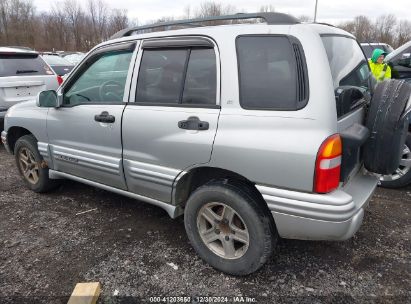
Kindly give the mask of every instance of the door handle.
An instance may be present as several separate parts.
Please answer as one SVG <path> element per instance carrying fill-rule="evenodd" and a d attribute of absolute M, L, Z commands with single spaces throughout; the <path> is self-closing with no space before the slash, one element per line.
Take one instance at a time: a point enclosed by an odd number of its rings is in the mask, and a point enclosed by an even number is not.
<path fill-rule="evenodd" d="M 94 116 L 95 121 L 105 123 L 114 123 L 115 121 L 115 116 L 111 115 L 106 111 L 103 111 L 101 114 L 97 115 Z"/>
<path fill-rule="evenodd" d="M 191 117 L 190 117 L 186 120 L 179 121 L 178 123 L 178 127 L 182 129 L 191 130 L 208 130 L 209 128 L 209 123 L 204 121 L 199 121 L 201 120 L 197 117 L 193 116 Z"/>

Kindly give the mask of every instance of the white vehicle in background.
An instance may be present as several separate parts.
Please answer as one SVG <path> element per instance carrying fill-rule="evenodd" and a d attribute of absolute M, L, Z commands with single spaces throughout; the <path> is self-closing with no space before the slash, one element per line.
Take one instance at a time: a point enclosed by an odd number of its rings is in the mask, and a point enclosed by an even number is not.
<path fill-rule="evenodd" d="M 383 43 L 374 43 L 364 42 L 366 43 L 361 43 L 361 47 L 363 50 L 367 58 L 370 59 L 374 50 L 378 48 L 381 49 L 388 54 L 392 52 L 394 49 L 389 44 Z"/>
<path fill-rule="evenodd" d="M 84 53 L 80 53 L 80 52 L 78 53 L 74 53 L 65 55 L 61 55 L 64 59 L 68 61 L 74 65 L 76 65 L 87 55 Z"/>
<path fill-rule="evenodd" d="M 9 107 L 15 104 L 35 98 L 39 92 L 46 90 L 57 89 L 62 82 L 62 78 L 54 73 L 48 64 L 41 58 L 37 52 L 20 48 L 0 47 L 0 129 L 3 130 L 4 117 Z"/>

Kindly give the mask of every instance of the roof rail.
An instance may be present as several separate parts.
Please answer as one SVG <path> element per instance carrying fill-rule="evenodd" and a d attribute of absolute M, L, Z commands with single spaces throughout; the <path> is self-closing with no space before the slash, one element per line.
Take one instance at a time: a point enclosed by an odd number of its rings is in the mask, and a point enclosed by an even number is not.
<path fill-rule="evenodd" d="M 263 19 L 268 25 L 281 24 L 296 24 L 301 22 L 298 19 L 290 15 L 279 13 L 269 12 L 267 13 L 264 12 L 260 13 L 241 13 L 233 15 L 215 16 L 208 17 L 204 18 L 200 18 L 181 20 L 172 21 L 168 22 L 162 22 L 148 25 L 132 27 L 124 29 L 114 34 L 110 39 L 120 38 L 122 37 L 131 36 L 134 32 L 148 30 L 162 27 L 181 26 L 188 26 L 193 27 L 204 26 L 198 23 L 213 21 L 243 20 L 250 19 Z"/>

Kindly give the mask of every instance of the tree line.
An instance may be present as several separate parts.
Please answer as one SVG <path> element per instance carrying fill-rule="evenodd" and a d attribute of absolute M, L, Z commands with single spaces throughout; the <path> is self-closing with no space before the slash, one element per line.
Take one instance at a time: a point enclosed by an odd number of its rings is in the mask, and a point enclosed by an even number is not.
<path fill-rule="evenodd" d="M 64 0 L 53 3 L 49 11 L 45 12 L 38 12 L 31 0 L 0 0 L 0 46 L 25 46 L 42 51 L 62 50 L 69 51 L 87 51 L 97 44 L 108 39 L 119 30 L 138 24 L 138 20 L 131 20 L 127 15 L 127 11 L 110 7 L 104 0 Z M 407 41 L 411 40 L 411 22 L 407 20 L 399 20 L 393 15 L 382 15 L 374 21 L 366 16 L 357 16 L 351 21 L 346 22 L 336 25 L 355 35 L 360 42 L 383 42 L 398 47 Z M 183 15 L 177 18 L 196 18 L 238 13 L 243 12 L 232 6 L 213 1 L 206 1 L 194 7 L 189 6 L 185 7 Z M 275 7 L 271 5 L 265 5 L 260 8 L 260 12 L 275 12 Z M 170 21 L 175 17 L 164 17 L 151 22 Z M 299 19 L 306 22 L 312 19 L 307 16 L 299 16 Z"/>

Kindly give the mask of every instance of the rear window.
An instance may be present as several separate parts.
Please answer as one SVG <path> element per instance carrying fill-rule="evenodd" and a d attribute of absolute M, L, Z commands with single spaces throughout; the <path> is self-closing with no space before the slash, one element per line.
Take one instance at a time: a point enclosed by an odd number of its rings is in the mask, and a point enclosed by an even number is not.
<path fill-rule="evenodd" d="M 334 89 L 336 89 L 341 86 L 355 86 L 363 90 L 369 90 L 369 78 L 370 72 L 367 60 L 356 40 L 345 36 L 330 36 L 322 36 L 322 40 L 326 51 L 333 79 Z"/>
<path fill-rule="evenodd" d="M 54 73 L 50 70 L 49 66 L 45 63 L 41 57 L 36 54 L 0 54 L 0 77 L 15 76 L 38 75 L 53 75 Z"/>
<path fill-rule="evenodd" d="M 302 51 L 285 36 L 242 36 L 237 39 L 236 44 L 237 49 L 239 70 L 240 102 L 241 106 L 246 109 L 267 110 L 295 110 L 302 107 L 301 101 L 305 99 L 307 89 L 305 81 L 306 77 L 302 59 Z"/>

